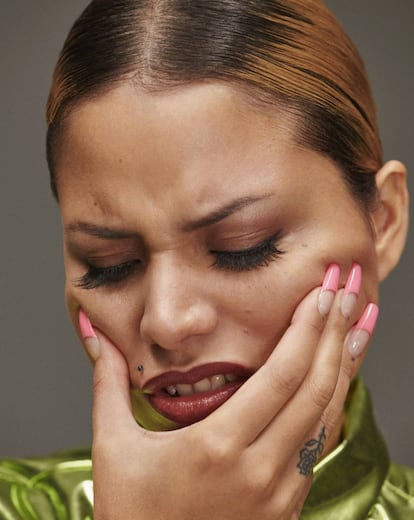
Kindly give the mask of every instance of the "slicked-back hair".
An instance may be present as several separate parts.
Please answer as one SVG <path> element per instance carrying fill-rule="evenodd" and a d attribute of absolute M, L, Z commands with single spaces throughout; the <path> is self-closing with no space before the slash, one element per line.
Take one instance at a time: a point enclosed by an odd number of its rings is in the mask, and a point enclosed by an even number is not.
<path fill-rule="evenodd" d="M 47 106 L 47 153 L 53 193 L 58 197 L 58 181 L 55 165 L 66 116 L 77 103 L 102 94 L 123 82 L 133 82 L 138 89 L 154 92 L 205 81 L 225 82 L 248 92 L 251 99 L 272 108 L 291 111 L 298 121 L 296 139 L 299 144 L 330 157 L 340 168 L 352 192 L 369 210 L 376 199 L 375 174 L 382 165 L 382 151 L 378 132 L 375 106 L 363 63 L 356 49 L 333 15 L 320 0 L 93 0 L 76 21 L 65 42 L 55 69 Z"/>

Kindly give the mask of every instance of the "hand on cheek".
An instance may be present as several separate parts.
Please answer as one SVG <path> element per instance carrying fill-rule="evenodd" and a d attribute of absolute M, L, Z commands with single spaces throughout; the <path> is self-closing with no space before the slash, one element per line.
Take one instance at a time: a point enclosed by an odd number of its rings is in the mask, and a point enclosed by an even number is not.
<path fill-rule="evenodd" d="M 120 518 L 127 520 L 166 518 L 173 520 L 188 518 L 197 510 L 199 520 L 210 520 L 212 507 L 218 515 L 245 520 L 250 519 L 297 518 L 310 488 L 313 468 L 317 458 L 310 464 L 302 459 L 303 448 L 311 440 L 317 440 L 319 455 L 334 448 L 339 439 L 345 401 L 353 371 L 353 358 L 360 355 L 366 344 L 365 338 L 355 350 L 355 338 L 343 347 L 352 324 L 351 318 L 359 304 L 358 265 L 352 268 L 344 289 L 338 289 L 340 274 L 338 265 L 329 267 L 322 286 L 310 292 L 298 305 L 289 327 L 264 365 L 244 383 L 232 397 L 205 419 L 179 430 L 164 432 L 147 432 L 135 423 L 131 405 L 128 367 L 120 351 L 104 336 L 94 329 L 83 310 L 79 314 L 79 323 L 85 346 L 94 362 L 94 428 L 93 459 L 95 494 L 95 519 Z M 371 334 L 376 313 L 374 304 L 368 304 L 354 330 L 355 334 Z M 240 495 L 247 498 L 240 502 Z"/>

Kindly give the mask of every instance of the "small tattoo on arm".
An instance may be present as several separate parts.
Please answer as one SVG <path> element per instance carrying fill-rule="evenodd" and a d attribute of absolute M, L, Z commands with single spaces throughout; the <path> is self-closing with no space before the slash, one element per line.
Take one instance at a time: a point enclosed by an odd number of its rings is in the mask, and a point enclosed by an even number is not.
<path fill-rule="evenodd" d="M 325 426 L 323 426 L 321 430 L 317 439 L 312 439 L 306 442 L 304 448 L 300 452 L 300 459 L 297 465 L 300 474 L 305 476 L 309 476 L 312 472 L 313 468 L 316 464 L 319 458 L 323 451 L 326 439 L 326 435 Z"/>

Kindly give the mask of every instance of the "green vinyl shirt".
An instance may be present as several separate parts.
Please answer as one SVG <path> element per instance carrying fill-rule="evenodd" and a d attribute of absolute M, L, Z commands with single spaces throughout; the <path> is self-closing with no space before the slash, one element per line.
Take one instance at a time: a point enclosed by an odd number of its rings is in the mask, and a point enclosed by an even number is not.
<path fill-rule="evenodd" d="M 414 470 L 390 463 L 386 446 L 375 424 L 369 396 L 361 380 L 356 380 L 348 398 L 343 440 L 339 446 L 316 466 L 312 488 L 301 515 L 302 520 L 414 520 Z M 93 486 L 92 482 L 90 452 L 86 450 L 69 452 L 46 458 L 0 460 L 0 520 L 93 520 Z"/>

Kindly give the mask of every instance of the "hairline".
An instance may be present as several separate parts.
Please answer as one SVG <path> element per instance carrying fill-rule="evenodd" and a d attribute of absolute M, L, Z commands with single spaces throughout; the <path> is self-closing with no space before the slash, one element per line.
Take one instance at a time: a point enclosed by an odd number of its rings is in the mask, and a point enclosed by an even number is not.
<path fill-rule="evenodd" d="M 342 165 L 327 154 L 315 149 L 302 138 L 298 129 L 306 118 L 302 114 L 300 100 L 296 105 L 292 100 L 284 98 L 283 94 L 276 94 L 268 89 L 262 88 L 258 85 L 241 79 L 217 78 L 212 77 L 191 79 L 184 81 L 164 80 L 144 82 L 136 72 L 123 75 L 94 88 L 87 92 L 69 100 L 58 111 L 54 119 L 48 128 L 48 149 L 51 144 L 49 140 L 51 136 L 54 150 L 50 157 L 48 151 L 48 160 L 52 178 L 52 190 L 58 203 L 59 202 L 57 184 L 58 186 L 57 172 L 55 171 L 56 159 L 62 138 L 69 118 L 80 106 L 94 99 L 98 99 L 126 84 L 133 86 L 137 93 L 142 92 L 149 94 L 160 94 L 204 84 L 220 84 L 231 87 L 239 96 L 241 101 L 247 106 L 270 119 L 269 108 L 271 108 L 273 113 L 277 112 L 282 115 L 290 138 L 297 147 L 323 155 L 339 168 L 342 174 L 342 179 L 350 194 L 367 218 L 376 209 L 376 199 L 371 205 L 364 201 L 354 193 L 350 185 L 346 180 L 347 173 Z"/>

